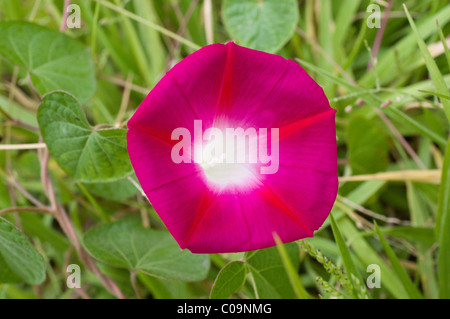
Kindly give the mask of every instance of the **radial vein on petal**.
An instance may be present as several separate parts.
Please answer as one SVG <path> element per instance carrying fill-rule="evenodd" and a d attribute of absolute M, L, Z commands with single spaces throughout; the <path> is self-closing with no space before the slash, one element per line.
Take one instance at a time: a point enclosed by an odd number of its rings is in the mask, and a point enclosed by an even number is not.
<path fill-rule="evenodd" d="M 225 66 L 218 98 L 214 120 L 215 122 L 219 116 L 228 114 L 227 110 L 230 108 L 229 101 L 231 93 L 231 69 L 232 49 L 232 45 L 227 44 L 227 53 L 226 57 Z M 224 101 L 224 97 L 229 98 Z"/>
<path fill-rule="evenodd" d="M 258 192 L 266 199 L 277 206 L 288 216 L 292 219 L 298 224 L 305 230 L 306 230 L 308 234 L 313 233 L 299 218 L 281 199 L 277 196 L 267 184 L 256 176 L 255 173 L 249 170 L 253 175 L 259 183 L 259 187 Z M 266 191 L 262 191 L 262 189 L 265 190 Z"/>
<path fill-rule="evenodd" d="M 301 129 L 309 126 L 316 123 L 321 120 L 331 115 L 335 114 L 336 110 L 332 109 L 331 109 L 324 112 L 320 113 L 314 115 L 297 121 L 283 126 L 280 129 L 280 134 L 279 136 L 280 140 L 285 137 Z"/>
<path fill-rule="evenodd" d="M 214 192 L 214 196 L 210 196 L 210 194 L 205 194 L 199 206 L 194 215 L 194 219 L 188 230 L 184 239 L 184 246 L 186 247 L 195 232 L 209 211 L 217 197 L 218 197 L 220 192 Z"/>

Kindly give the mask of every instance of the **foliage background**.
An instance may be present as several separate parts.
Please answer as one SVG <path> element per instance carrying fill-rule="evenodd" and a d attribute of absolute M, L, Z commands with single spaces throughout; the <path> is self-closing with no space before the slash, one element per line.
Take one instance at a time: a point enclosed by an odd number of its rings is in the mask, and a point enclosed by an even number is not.
<path fill-rule="evenodd" d="M 446 0 L 405 0 L 407 12 L 400 1 L 315 0 L 283 1 L 186 0 L 70 1 L 81 7 L 81 29 L 62 28 L 64 0 L 0 0 L 0 120 L 0 298 L 105 298 L 118 297 L 141 298 L 331 298 L 450 298 L 450 197 L 448 123 L 450 117 L 449 84 L 450 53 L 447 47 L 450 15 L 450 6 Z M 333 107 L 337 109 L 337 130 L 340 185 L 339 194 L 330 217 L 312 239 L 244 254 L 193 255 L 179 250 L 155 212 L 140 192 L 138 183 L 128 168 L 126 152 L 111 147 L 99 153 L 99 145 L 87 141 L 104 138 L 104 146 L 124 143 L 122 128 L 144 97 L 170 67 L 195 50 L 210 43 L 231 41 L 291 58 L 301 64 L 323 87 Z M 387 14 L 380 28 L 368 28 L 366 8 L 375 3 Z M 81 289 L 69 289 L 66 285 L 68 264 L 81 265 Z M 80 171 L 64 158 L 70 150 L 85 151 L 95 157 L 93 161 L 81 161 Z M 379 265 L 381 273 L 381 288 L 367 289 L 366 282 L 369 264 Z M 45 93 L 61 89 L 75 95 L 84 108 L 70 95 L 61 92 L 48 95 L 37 111 Z M 79 120 L 56 117 L 70 111 L 78 114 Z M 5 21 L 26 21 L 48 29 L 22 23 L 13 27 Z M 60 138 L 75 138 L 86 143 L 61 143 Z M 115 135 L 104 136 L 103 127 L 115 127 Z M 108 165 L 99 165 L 112 153 L 114 160 Z M 61 120 L 60 127 L 51 124 Z"/>

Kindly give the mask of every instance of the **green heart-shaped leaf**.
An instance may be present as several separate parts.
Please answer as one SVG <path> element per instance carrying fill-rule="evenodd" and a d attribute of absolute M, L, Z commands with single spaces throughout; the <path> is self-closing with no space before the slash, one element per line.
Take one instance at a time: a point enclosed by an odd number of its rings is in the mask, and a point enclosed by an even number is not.
<path fill-rule="evenodd" d="M 95 73 L 90 53 L 83 45 L 76 40 L 58 31 L 27 22 L 0 22 L 0 55 L 10 62 L 23 68 L 27 71 L 35 88 L 41 95 L 56 90 L 63 90 L 72 93 L 83 103 L 87 101 L 94 94 L 96 86 Z"/>
<path fill-rule="evenodd" d="M 211 299 L 226 299 L 241 288 L 245 282 L 246 274 L 246 270 L 245 263 L 241 261 L 234 261 L 229 263 L 221 269 L 213 285 L 210 296 Z"/>
<path fill-rule="evenodd" d="M 90 126 L 77 100 L 71 95 L 65 92 L 54 92 L 45 96 L 38 110 L 38 120 L 42 135 L 50 152 L 64 171 L 75 180 L 88 183 L 116 181 L 130 175 L 133 171 L 126 147 L 126 131 L 122 129 L 97 129 Z"/>
<path fill-rule="evenodd" d="M 254 49 L 271 53 L 277 52 L 291 37 L 298 22 L 299 16 L 297 0 L 225 0 L 223 4 L 223 19 L 226 27 L 231 36 L 241 45 Z"/>
<path fill-rule="evenodd" d="M 84 237 L 84 244 L 91 255 L 99 260 L 111 265 L 164 278 L 188 281 L 194 281 L 203 280 L 208 274 L 210 264 L 209 255 L 193 254 L 187 250 L 181 250 L 177 243 L 169 233 L 165 231 L 161 231 L 145 228 L 137 221 L 133 219 L 126 219 L 98 226 L 93 228 L 86 233 Z"/>
<path fill-rule="evenodd" d="M 121 200 L 126 199 L 132 196 L 137 194 L 139 190 L 132 183 L 129 179 L 130 177 L 137 183 L 139 183 L 136 178 L 134 174 L 128 178 L 108 183 L 88 183 L 84 184 L 88 191 L 98 196 L 102 197 L 106 199 L 115 200 Z"/>
<path fill-rule="evenodd" d="M 259 298 L 264 299 L 271 299 L 286 298 L 290 299 L 295 297 L 290 281 L 276 246 L 268 248 L 247 252 L 245 258 L 246 264 L 254 279 L 255 285 Z M 289 258 L 295 270 L 299 267 L 299 253 L 298 246 L 294 243 L 286 243 L 284 247 Z"/>
<path fill-rule="evenodd" d="M 13 225 L 4 219 L 0 217 L 0 283 L 13 283 L 24 282 L 30 284 L 39 284 L 43 282 L 45 278 L 45 267 L 44 260 L 34 247 L 30 243 L 24 234 L 23 234 Z"/>

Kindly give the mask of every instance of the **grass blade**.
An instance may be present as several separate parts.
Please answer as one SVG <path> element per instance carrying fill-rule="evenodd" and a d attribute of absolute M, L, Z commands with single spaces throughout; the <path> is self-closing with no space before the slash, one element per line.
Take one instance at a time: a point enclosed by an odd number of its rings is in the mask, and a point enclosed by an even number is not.
<path fill-rule="evenodd" d="M 417 288 L 411 281 L 411 280 L 403 267 L 392 249 L 384 237 L 377 224 L 375 220 L 374 223 L 382 245 L 391 263 L 394 270 L 398 276 L 399 279 L 402 283 L 410 298 L 415 299 L 422 299 L 422 296 Z"/>
<path fill-rule="evenodd" d="M 450 51 L 448 47 L 447 42 L 444 35 L 442 30 L 439 24 L 438 20 L 436 20 L 436 22 L 439 33 L 440 38 L 444 48 L 444 52 L 447 60 L 447 62 L 450 68 Z"/>
<path fill-rule="evenodd" d="M 293 289 L 297 297 L 301 299 L 310 299 L 310 297 L 300 280 L 299 276 L 297 272 L 294 268 L 285 249 L 282 244 L 281 239 L 274 233 L 274 238 L 276 242 L 278 251 L 284 266 L 287 273 Z"/>
<path fill-rule="evenodd" d="M 417 41 L 418 45 L 426 64 L 428 70 L 437 90 L 439 94 L 448 95 L 448 89 L 441 73 L 436 63 L 430 53 L 425 43 L 420 35 L 412 18 L 405 4 L 403 4 L 404 10 L 407 16 L 409 22 Z M 450 121 L 450 101 L 443 99 L 441 99 L 447 117 Z"/>
<path fill-rule="evenodd" d="M 315 72 L 319 75 L 325 76 L 328 80 L 332 81 L 348 90 L 352 93 L 358 94 L 366 103 L 375 107 L 381 105 L 384 101 L 373 93 L 365 89 L 353 85 L 345 80 L 334 75 L 325 70 L 303 60 L 297 58 L 296 61 L 299 62 L 302 66 Z M 428 128 L 406 114 L 399 110 L 391 104 L 386 107 L 387 114 L 400 122 L 402 122 L 414 128 L 420 133 L 442 146 L 446 146 L 446 140 Z"/>
<path fill-rule="evenodd" d="M 352 274 L 357 278 L 358 278 L 360 282 L 364 282 L 360 274 L 357 270 L 353 262 L 350 251 L 335 221 L 332 212 L 329 216 L 332 229 L 335 238 L 345 269 L 348 274 L 348 277 L 354 288 L 357 288 L 351 275 Z M 357 289 L 353 289 L 353 297 L 357 298 L 356 293 Z"/>
<path fill-rule="evenodd" d="M 407 199 L 410 212 L 411 220 L 413 227 L 411 227 L 411 234 L 414 241 L 421 237 L 421 232 L 423 233 L 422 237 L 423 241 L 417 241 L 415 246 L 417 250 L 417 273 L 421 280 L 422 288 L 425 298 L 438 298 L 438 292 L 439 290 L 436 276 L 434 259 L 430 247 L 435 244 L 434 228 L 421 228 L 427 225 L 427 220 L 429 220 L 431 213 L 423 197 L 423 194 L 417 189 L 416 184 L 407 181 Z M 398 227 L 392 228 L 394 234 L 402 233 L 402 228 Z M 408 227 L 403 227 L 403 231 L 408 229 Z M 425 231 L 429 234 L 426 234 L 422 231 Z M 387 233 L 382 230 L 385 234 Z"/>
<path fill-rule="evenodd" d="M 422 92 L 432 95 L 439 97 L 442 99 L 446 99 L 450 100 L 450 95 L 443 94 L 430 91 L 426 90 L 420 90 L 420 92 Z"/>
<path fill-rule="evenodd" d="M 131 12 L 104 0 L 93 0 L 99 2 L 104 6 L 110 8 L 110 9 L 130 18 L 159 32 L 179 42 L 184 44 L 188 47 L 194 50 L 197 50 L 201 48 L 200 46 L 167 29 L 156 24 L 150 21 L 148 21 L 141 17 Z"/>
<path fill-rule="evenodd" d="M 436 220 L 436 226 L 435 231 L 438 237 L 439 245 L 439 249 L 437 263 L 438 267 L 439 289 L 440 290 L 439 294 L 440 298 L 450 298 L 450 271 L 449 273 L 450 265 L 450 173 L 450 139 L 449 139 L 444 160 L 438 203 L 438 210 Z"/>

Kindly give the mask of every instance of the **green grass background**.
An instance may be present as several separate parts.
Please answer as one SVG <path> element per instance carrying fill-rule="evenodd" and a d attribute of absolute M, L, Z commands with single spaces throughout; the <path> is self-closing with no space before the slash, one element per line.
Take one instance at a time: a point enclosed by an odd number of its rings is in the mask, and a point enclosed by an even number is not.
<path fill-rule="evenodd" d="M 341 179 L 338 197 L 329 219 L 313 238 L 295 245 L 296 253 L 287 253 L 284 244 L 268 255 L 286 276 L 286 287 L 298 298 L 450 298 L 450 179 L 449 175 L 450 149 L 448 142 L 450 111 L 450 53 L 448 49 L 450 24 L 450 4 L 445 0 L 405 0 L 407 12 L 400 1 L 395 0 L 381 38 L 379 29 L 366 26 L 368 4 L 378 4 L 383 13 L 391 1 L 321 0 L 298 0 L 299 20 L 289 39 L 276 53 L 299 62 L 324 89 L 332 107 L 337 110 L 338 173 Z M 81 7 L 81 29 L 66 29 L 65 33 L 86 45 L 92 54 L 97 82 L 95 95 L 85 104 L 84 109 L 92 125 L 119 123 L 129 118 L 145 96 L 170 67 L 189 54 L 211 42 L 240 41 L 231 36 L 224 23 L 223 1 L 154 0 L 108 1 L 71 1 Z M 199 281 L 167 280 L 141 273 L 133 278 L 128 271 L 99 263 L 100 271 L 116 282 L 127 297 L 170 298 L 209 298 L 214 287 L 234 298 L 283 297 L 271 283 L 277 274 L 253 271 L 265 263 L 252 256 L 240 254 L 210 255 L 211 266 L 206 279 Z M 0 284 L 0 298 L 65 298 L 76 297 L 109 298 L 113 296 L 95 274 L 86 270 L 83 274 L 83 294 L 65 287 L 67 263 L 83 263 L 52 216 L 26 212 L 1 214 L 23 230 L 46 263 L 46 280 L 40 284 Z M 156 213 L 130 182 L 106 186 L 75 183 L 50 156 L 48 167 L 58 200 L 64 207 L 79 238 L 95 224 L 135 214 L 156 229 L 164 228 Z M 0 105 L 2 109 L 0 133 L 3 145 L 39 142 L 39 133 L 11 121 L 4 113 L 31 126 L 36 126 L 36 111 L 41 98 L 29 87 L 26 74 L 5 61 L 0 60 Z M 0 210 L 18 206 L 33 206 L 26 192 L 43 202 L 47 201 L 41 178 L 39 157 L 36 150 L 0 150 Z M 63 0 L 0 0 L 0 21 L 24 20 L 58 30 L 62 22 Z M 381 273 L 381 288 L 367 288 L 366 280 L 373 273 L 366 268 L 372 264 L 378 265 Z M 377 35 L 382 41 L 372 58 Z M 243 262 L 223 270 L 232 261 Z M 268 283 L 262 290 L 258 277 Z M 14 181 L 19 182 L 21 189 L 14 186 Z"/>

